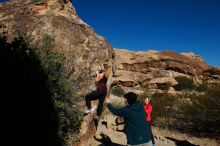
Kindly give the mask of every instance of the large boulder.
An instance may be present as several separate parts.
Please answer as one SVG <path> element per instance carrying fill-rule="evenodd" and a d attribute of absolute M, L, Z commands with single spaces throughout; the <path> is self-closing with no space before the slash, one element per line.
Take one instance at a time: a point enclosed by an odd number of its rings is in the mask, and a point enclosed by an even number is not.
<path fill-rule="evenodd" d="M 144 52 L 140 51 L 136 52 L 123 49 L 114 49 L 116 53 L 116 57 L 117 71 L 114 77 L 114 84 L 118 84 L 127 87 L 132 87 L 140 85 L 145 87 L 152 88 L 156 88 L 163 87 L 167 85 L 172 86 L 176 85 L 175 77 L 179 76 L 183 76 L 191 78 L 198 84 L 204 82 L 219 82 L 219 69 L 212 67 L 205 63 L 201 56 L 197 56 L 191 52 L 187 53 L 179 53 L 172 51 L 166 51 L 158 52 L 160 51 L 151 50 Z"/>
<path fill-rule="evenodd" d="M 48 35 L 53 37 L 55 41 L 54 51 L 65 54 L 67 60 L 65 65 L 72 73 L 71 77 L 75 84 L 76 94 L 79 95 L 84 95 L 91 91 L 94 87 L 94 71 L 98 65 L 105 63 L 109 64 L 110 69 L 111 67 L 111 60 L 114 52 L 110 44 L 104 38 L 99 35 L 88 25 L 79 18 L 70 0 L 41 0 L 37 1 L 19 0 L 14 0 L 0 5 L 0 23 L 5 27 L 1 29 L 1 33 L 3 30 L 7 30 L 8 34 L 7 42 L 11 42 L 16 37 L 20 35 L 24 35 L 28 37 L 33 43 L 41 45 L 44 35 Z"/>
<path fill-rule="evenodd" d="M 112 71 L 112 61 L 114 57 L 114 51 L 106 39 L 99 35 L 87 24 L 80 19 L 70 0 L 12 0 L 0 5 L 0 33 L 7 33 L 6 41 L 9 43 L 13 42 L 15 38 L 22 37 L 26 38 L 32 43 L 40 47 L 35 48 L 42 48 L 43 44 L 42 43 L 46 35 L 54 39 L 54 46 L 51 51 L 65 55 L 65 69 L 70 73 L 69 78 L 72 82 L 72 88 L 76 97 L 84 97 L 95 88 L 95 71 L 99 65 L 107 64 L 108 68 L 107 71 L 110 78 Z M 80 139 L 80 142 L 75 145 L 88 145 L 89 139 L 95 135 L 95 126 L 92 119 L 94 115 L 92 115 L 85 118 L 83 123 L 82 123 L 80 136 L 85 139 Z M 75 104 L 81 106 L 82 111 L 84 109 L 84 105 L 80 103 Z M 86 125 L 85 122 L 89 122 Z"/>

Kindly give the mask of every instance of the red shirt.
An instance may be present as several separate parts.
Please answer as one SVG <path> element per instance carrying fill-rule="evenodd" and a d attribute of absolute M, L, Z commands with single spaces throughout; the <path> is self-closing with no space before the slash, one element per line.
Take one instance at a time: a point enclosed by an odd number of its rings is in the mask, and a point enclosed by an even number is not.
<path fill-rule="evenodd" d="M 149 104 L 144 104 L 144 108 L 147 115 L 146 118 L 147 122 L 151 122 L 151 118 L 152 106 Z"/>

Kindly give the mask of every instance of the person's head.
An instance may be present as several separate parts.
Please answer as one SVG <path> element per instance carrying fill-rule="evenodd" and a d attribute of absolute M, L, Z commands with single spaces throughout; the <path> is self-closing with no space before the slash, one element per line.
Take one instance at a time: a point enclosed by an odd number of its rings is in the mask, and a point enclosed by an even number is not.
<path fill-rule="evenodd" d="M 150 97 L 148 96 L 146 96 L 145 101 L 144 100 L 145 104 L 149 104 L 150 102 Z"/>
<path fill-rule="evenodd" d="M 107 77 L 105 71 L 101 70 L 101 72 L 100 70 L 98 75 L 103 82 L 104 80 L 104 83 L 107 83 L 108 78 Z"/>
<path fill-rule="evenodd" d="M 133 92 L 129 92 L 125 94 L 124 97 L 127 101 L 129 105 L 137 102 L 137 94 Z"/>
<path fill-rule="evenodd" d="M 107 68 L 107 64 L 103 64 L 100 66 L 98 66 L 98 72 L 101 73 L 105 72 Z"/>

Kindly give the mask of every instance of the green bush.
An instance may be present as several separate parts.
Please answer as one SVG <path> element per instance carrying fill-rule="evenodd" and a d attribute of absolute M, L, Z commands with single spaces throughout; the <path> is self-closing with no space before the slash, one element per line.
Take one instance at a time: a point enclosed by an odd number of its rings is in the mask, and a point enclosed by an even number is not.
<path fill-rule="evenodd" d="M 125 94 L 125 90 L 120 86 L 113 86 L 112 89 L 111 93 L 116 96 L 123 96 Z"/>
<path fill-rule="evenodd" d="M 208 86 L 204 93 L 198 94 L 193 94 L 189 92 L 178 96 L 175 96 L 167 94 L 155 93 L 152 97 L 151 103 L 153 106 L 153 110 L 152 114 L 153 124 L 157 126 L 179 130 L 190 133 L 198 134 L 202 133 L 208 135 L 212 134 L 212 137 L 220 137 L 220 124 L 219 126 L 220 118 L 220 84 L 213 84 Z"/>
<path fill-rule="evenodd" d="M 153 106 L 152 117 L 154 126 L 155 125 L 157 125 L 163 127 L 170 127 L 171 125 L 171 119 L 173 116 L 173 115 L 175 112 L 174 108 L 178 102 L 178 98 L 177 97 L 167 93 L 161 94 L 163 93 L 155 93 L 154 95 L 153 93 L 151 100 L 151 105 Z"/>
<path fill-rule="evenodd" d="M 74 93 L 72 87 L 73 82 L 68 78 L 69 74 L 66 70 L 64 66 L 65 60 L 65 55 L 63 54 L 57 53 L 52 50 L 54 47 L 54 40 L 52 36 L 45 34 L 43 37 L 41 46 L 40 48 L 37 46 L 26 37 L 22 39 L 22 43 L 27 45 L 28 49 L 23 53 L 28 53 L 29 56 L 36 60 L 39 60 L 40 65 L 45 75 L 46 85 L 49 91 L 49 97 L 52 101 L 55 109 L 57 113 L 58 121 L 58 127 L 57 134 L 61 141 L 62 141 L 63 145 L 67 145 L 68 141 L 76 139 L 76 137 L 79 132 L 80 125 L 82 120 L 82 113 L 80 109 L 76 104 L 81 98 L 74 96 Z M 22 52 L 24 51 L 19 51 Z M 52 116 L 54 115 L 49 115 Z"/>
<path fill-rule="evenodd" d="M 187 77 L 181 76 L 177 76 L 179 77 L 175 77 L 175 79 L 178 83 L 178 84 L 174 86 L 175 90 L 179 91 L 186 90 L 195 90 L 196 88 L 195 84 L 194 84 L 193 80 Z"/>
<path fill-rule="evenodd" d="M 209 87 L 208 88 L 208 83 L 204 83 L 206 82 L 203 83 L 198 85 L 197 87 L 197 91 L 201 92 L 205 92 L 208 91 Z"/>
<path fill-rule="evenodd" d="M 54 102 L 54 105 L 58 113 L 59 126 L 58 133 L 60 138 L 65 142 L 66 142 L 70 139 L 67 139 L 72 135 L 76 135 L 79 131 L 80 124 L 82 120 L 82 114 L 77 106 L 76 105 L 74 109 L 72 106 L 79 100 L 79 98 L 74 96 L 74 92 L 73 94 L 71 87 L 72 89 L 71 83 L 73 82 L 67 77 L 69 76 L 67 72 L 64 67 L 64 64 L 65 58 L 64 54 L 60 54 L 53 52 L 52 48 L 54 47 L 54 38 L 48 35 L 43 36 L 43 41 L 42 48 L 36 49 L 34 50 L 37 56 L 40 60 L 45 73 L 47 74 L 47 85 L 49 88 L 51 93 L 51 97 Z"/>
<path fill-rule="evenodd" d="M 19 131 L 18 138 L 21 138 L 18 143 L 23 143 L 23 137 L 28 137 L 28 140 L 24 139 L 24 144 L 30 141 L 35 143 L 37 145 L 62 145 L 67 145 L 68 141 L 75 139 L 79 132 L 80 126 L 82 119 L 82 113 L 77 104 L 81 98 L 74 95 L 74 91 L 73 86 L 74 82 L 70 79 L 70 72 L 68 72 L 64 66 L 65 64 L 66 58 L 64 54 L 55 52 L 53 51 L 54 45 L 54 37 L 45 34 L 39 44 L 32 42 L 34 39 L 21 32 L 18 32 L 19 37 L 14 39 L 11 43 L 7 42 L 8 34 L 5 26 L 0 23 L 0 29 L 4 30 L 0 35 L 0 56 L 1 61 L 0 62 L 1 66 L 0 75 L 1 80 L 4 85 L 2 94 L 8 95 L 1 101 L 6 105 L 10 105 L 10 109 L 5 111 L 3 116 L 7 121 L 2 125 L 8 132 L 8 128 L 13 131 Z"/>
<path fill-rule="evenodd" d="M 187 102 L 186 103 L 182 105 L 181 109 L 184 121 L 186 123 L 196 131 L 204 132 L 209 134 L 211 133 L 214 135 L 219 136 L 220 134 L 220 128 L 219 124 L 220 120 L 220 113 L 219 115 L 220 109 L 220 86 L 218 86 L 218 87 L 210 89 L 204 94 L 197 94 L 188 96 L 190 100 L 191 103 Z"/>

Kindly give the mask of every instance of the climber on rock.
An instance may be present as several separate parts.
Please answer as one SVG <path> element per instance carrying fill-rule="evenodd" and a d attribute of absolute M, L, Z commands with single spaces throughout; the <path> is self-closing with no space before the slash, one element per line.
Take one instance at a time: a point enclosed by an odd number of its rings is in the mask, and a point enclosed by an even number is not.
<path fill-rule="evenodd" d="M 96 72 L 96 80 L 95 78 L 96 89 L 97 90 L 93 91 L 86 96 L 85 100 L 86 104 L 86 108 L 88 108 L 85 110 L 85 114 L 90 114 L 97 111 L 97 115 L 99 118 L 101 114 L 103 109 L 103 105 L 107 92 L 107 88 L 106 84 L 107 82 L 107 78 L 105 74 L 105 68 L 100 66 L 99 66 L 97 71 Z M 99 100 L 98 106 L 96 110 L 96 107 L 91 108 L 91 101 L 93 101 L 94 100 Z"/>

